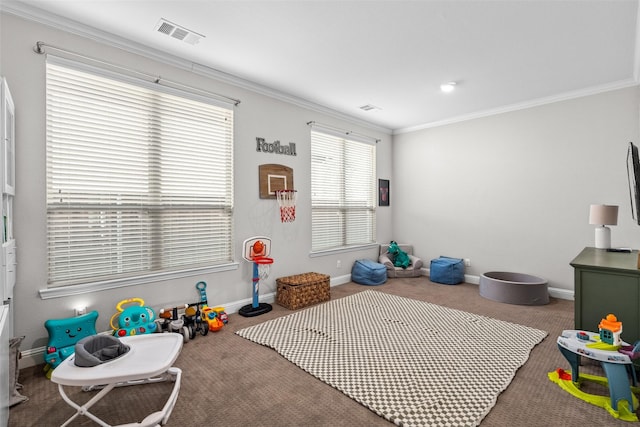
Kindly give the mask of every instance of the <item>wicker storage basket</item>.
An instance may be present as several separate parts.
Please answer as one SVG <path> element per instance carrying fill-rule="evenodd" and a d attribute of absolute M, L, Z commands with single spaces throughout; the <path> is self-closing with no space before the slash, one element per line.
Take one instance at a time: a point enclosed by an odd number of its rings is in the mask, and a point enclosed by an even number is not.
<path fill-rule="evenodd" d="M 311 272 L 297 275 L 279 278 L 276 280 L 277 286 L 277 303 L 291 310 L 294 310 L 325 301 L 330 300 L 330 276 Z"/>

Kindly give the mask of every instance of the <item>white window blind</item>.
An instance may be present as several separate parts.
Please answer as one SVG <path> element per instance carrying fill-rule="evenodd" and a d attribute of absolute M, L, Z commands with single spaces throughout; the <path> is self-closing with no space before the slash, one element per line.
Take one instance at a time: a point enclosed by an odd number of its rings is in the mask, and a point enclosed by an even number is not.
<path fill-rule="evenodd" d="M 375 202 L 376 198 L 375 177 L 375 145 L 350 140 L 327 133 L 311 130 L 312 235 L 312 251 L 328 250 L 375 242 Z"/>
<path fill-rule="evenodd" d="M 49 287 L 141 276 L 152 273 L 188 270 L 232 261 L 233 168 L 233 109 L 140 84 L 134 84 L 48 61 L 46 73 L 47 119 L 47 213 Z"/>

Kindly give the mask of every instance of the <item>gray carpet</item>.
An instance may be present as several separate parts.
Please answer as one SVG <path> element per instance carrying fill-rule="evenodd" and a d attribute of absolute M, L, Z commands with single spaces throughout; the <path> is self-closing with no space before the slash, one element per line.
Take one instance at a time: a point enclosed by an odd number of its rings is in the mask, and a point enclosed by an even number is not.
<path fill-rule="evenodd" d="M 234 334 L 239 330 L 294 312 L 274 304 L 273 311 L 261 316 L 246 318 L 232 313 L 228 324 L 219 332 L 197 337 L 185 344 L 176 364 L 183 370 L 182 389 L 168 426 L 192 427 L 211 426 L 392 426 L 390 422 L 294 365 L 271 349 L 251 342 Z M 529 359 L 517 372 L 511 383 L 499 396 L 496 404 L 481 423 L 481 427 L 525 426 L 540 427 L 631 426 L 626 422 L 613 419 L 606 411 L 570 396 L 547 378 L 547 373 L 559 367 L 569 367 L 557 348 L 556 337 L 564 329 L 573 329 L 573 302 L 551 298 L 550 304 L 543 306 L 516 306 L 487 300 L 479 296 L 477 284 L 463 284 L 452 286 L 431 283 L 426 277 L 391 279 L 376 290 L 548 331 L 549 335 L 531 351 Z M 24 385 L 21 391 L 29 400 L 11 408 L 9 427 L 47 427 L 61 425 L 73 412 L 61 399 L 54 384 L 47 380 L 40 366 L 21 370 L 19 380 Z M 118 389 L 96 406 L 95 411 L 113 424 L 131 422 L 133 416 L 139 420 L 146 414 L 160 406 L 170 391 L 166 383 Z M 368 288 L 352 283 L 331 287 L 331 298 L 335 299 L 354 294 Z M 584 365 L 580 372 L 603 374 L 597 366 Z M 89 420 L 77 420 L 72 426 L 96 426 Z M 80 390 L 71 392 L 74 397 L 86 400 L 90 397 Z M 262 289 L 267 289 L 270 283 L 268 279 Z"/>
<path fill-rule="evenodd" d="M 544 331 L 419 301 L 370 290 L 335 300 L 241 330 L 237 334 L 256 343 L 272 348 L 294 364 L 399 426 L 429 426 L 436 427 L 477 426 L 493 406 L 498 396 L 508 385 L 518 369 L 528 358 L 531 349 L 548 334 Z"/>

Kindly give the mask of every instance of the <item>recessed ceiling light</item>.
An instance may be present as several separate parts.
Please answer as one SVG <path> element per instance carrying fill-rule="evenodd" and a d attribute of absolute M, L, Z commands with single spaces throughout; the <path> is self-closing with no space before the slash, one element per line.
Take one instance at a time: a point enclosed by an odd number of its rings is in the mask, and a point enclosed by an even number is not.
<path fill-rule="evenodd" d="M 456 83 L 457 82 L 452 81 L 440 85 L 440 87 L 441 91 L 445 93 L 449 93 L 453 91 L 455 89 Z"/>

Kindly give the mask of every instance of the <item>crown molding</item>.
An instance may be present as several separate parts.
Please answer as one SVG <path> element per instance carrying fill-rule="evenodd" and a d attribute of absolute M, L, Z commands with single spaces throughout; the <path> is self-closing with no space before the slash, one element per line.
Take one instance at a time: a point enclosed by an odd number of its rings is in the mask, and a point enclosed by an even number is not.
<path fill-rule="evenodd" d="M 522 103 L 513 104 L 493 109 L 484 110 L 442 120 L 394 130 L 393 135 L 408 133 L 430 128 L 438 127 L 470 120 L 511 112 L 554 103 L 598 94 L 639 85 L 638 81 L 634 78 L 592 87 L 527 101 Z"/>
<path fill-rule="evenodd" d="M 190 61 L 129 40 L 124 38 L 42 10 L 14 0 L 0 1 L 0 12 L 6 13 L 88 39 L 166 64 L 224 83 L 262 95 L 336 118 L 375 131 L 389 135 L 393 134 L 391 129 L 370 122 L 276 89 L 265 86 L 220 70 Z"/>

